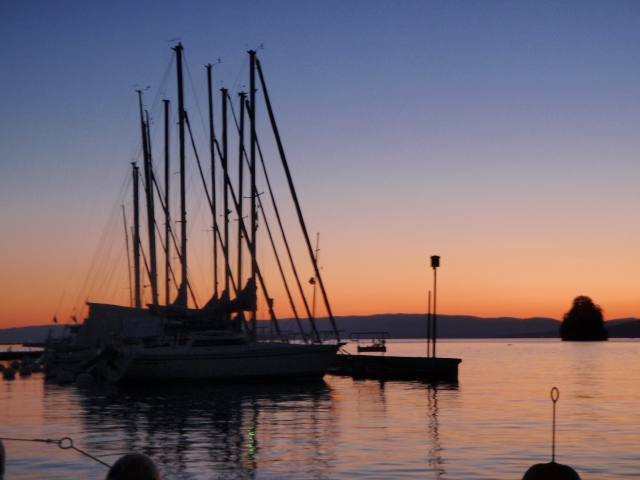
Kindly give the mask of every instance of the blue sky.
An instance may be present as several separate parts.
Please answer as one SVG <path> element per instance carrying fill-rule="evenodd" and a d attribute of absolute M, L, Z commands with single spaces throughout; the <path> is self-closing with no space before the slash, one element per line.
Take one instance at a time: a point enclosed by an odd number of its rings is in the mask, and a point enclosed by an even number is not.
<path fill-rule="evenodd" d="M 246 50 L 264 45 L 258 51 L 310 230 L 322 232 L 324 270 L 339 314 L 423 311 L 428 280 L 427 259 L 431 254 L 443 255 L 442 307 L 446 313 L 560 317 L 575 295 L 588 294 L 613 316 L 639 316 L 640 220 L 638 213 L 640 74 L 640 5 L 636 2 L 138 2 L 6 2 L 0 2 L 0 92 L 0 234 L 7 295 L 0 306 L 0 322 L 41 323 L 60 302 L 61 289 L 74 289 L 74 278 L 86 270 L 106 218 L 139 147 L 135 85 L 151 87 L 144 100 L 163 97 L 158 89 L 177 37 L 184 46 L 189 75 L 187 98 L 191 118 L 206 108 L 204 64 L 223 61 L 213 69 L 216 88 L 248 89 Z M 163 95 L 175 100 L 175 85 L 172 77 Z M 258 134 L 268 136 L 268 122 L 260 120 Z M 199 126 L 198 141 L 205 142 L 204 126 Z"/>

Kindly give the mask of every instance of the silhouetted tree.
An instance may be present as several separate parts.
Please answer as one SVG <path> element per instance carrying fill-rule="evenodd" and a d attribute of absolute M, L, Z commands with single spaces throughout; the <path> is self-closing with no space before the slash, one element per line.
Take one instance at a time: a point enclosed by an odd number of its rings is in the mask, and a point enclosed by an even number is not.
<path fill-rule="evenodd" d="M 604 321 L 601 307 L 594 304 L 592 300 L 586 296 L 578 296 L 573 301 L 572 308 L 564 315 L 560 330 L 560 335 L 563 341 L 604 341 L 608 339 L 608 335 L 604 327 Z"/>

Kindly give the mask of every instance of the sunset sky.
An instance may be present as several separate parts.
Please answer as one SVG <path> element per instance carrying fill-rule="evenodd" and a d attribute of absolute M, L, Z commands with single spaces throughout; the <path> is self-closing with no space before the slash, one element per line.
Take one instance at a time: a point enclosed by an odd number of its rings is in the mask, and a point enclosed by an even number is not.
<path fill-rule="evenodd" d="M 588 295 L 604 309 L 606 320 L 640 315 L 640 3 L 632 1 L 593 2 L 342 1 L 30 2 L 0 1 L 0 280 L 0 328 L 49 323 L 54 315 L 64 322 L 87 301 L 129 303 L 122 204 L 131 221 L 130 162 L 141 164 L 137 88 L 150 87 L 144 98 L 151 115 L 155 167 L 162 172 L 162 98 L 170 99 L 176 116 L 175 66 L 172 48 L 179 38 L 185 49 L 186 102 L 200 156 L 207 161 L 206 63 L 214 63 L 216 129 L 219 136 L 220 86 L 227 87 L 235 103 L 239 90 L 248 91 L 248 49 L 258 52 L 300 201 L 313 242 L 320 231 L 320 263 L 334 315 L 425 312 L 433 277 L 428 257 L 441 255 L 438 277 L 438 312 L 445 314 L 561 318 L 576 295 Z M 188 146 L 190 276 L 201 304 L 212 294 L 211 226 L 194 158 Z M 257 130 L 270 166 L 279 167 L 263 102 L 257 104 Z M 281 294 L 262 227 L 258 249 L 274 293 Z M 286 299 L 271 292 L 279 317 L 291 317 Z M 172 172 L 178 172 L 175 127 L 172 136 Z M 287 200 L 286 182 L 275 176 L 279 196 Z M 311 269 L 307 264 L 300 270 L 308 294 Z M 177 195 L 177 175 L 172 176 L 171 196 Z M 230 136 L 231 152 L 236 155 L 237 135 Z M 304 260 L 305 250 L 298 241 L 295 254 Z"/>

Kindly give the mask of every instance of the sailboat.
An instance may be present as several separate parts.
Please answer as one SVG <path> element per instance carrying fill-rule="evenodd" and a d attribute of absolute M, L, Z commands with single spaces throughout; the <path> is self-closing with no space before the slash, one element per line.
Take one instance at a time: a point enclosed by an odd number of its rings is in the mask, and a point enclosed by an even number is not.
<path fill-rule="evenodd" d="M 198 163 L 214 223 L 214 295 L 202 308 L 188 307 L 189 283 L 187 273 L 187 249 L 185 171 L 186 125 L 195 149 L 183 97 L 182 60 L 183 46 L 179 44 L 174 47 L 177 71 L 180 166 L 180 234 L 179 251 L 181 279 L 174 302 L 169 302 L 169 249 L 171 238 L 168 202 L 168 156 L 165 160 L 165 199 L 162 203 L 166 218 L 165 242 L 167 293 L 166 305 L 159 305 L 155 242 L 154 179 L 151 163 L 148 113 L 143 114 L 142 94 L 139 90 L 142 146 L 149 240 L 147 271 L 151 287 L 152 302 L 144 309 L 141 304 L 140 239 L 138 197 L 139 166 L 133 165 L 134 214 L 133 244 L 135 299 L 131 307 L 89 302 L 89 314 L 64 352 L 59 349 L 50 351 L 51 366 L 98 374 L 109 382 L 122 383 L 130 382 L 248 380 L 301 377 L 322 377 L 327 371 L 341 343 L 295 191 L 269 99 L 261 67 L 255 51 L 250 51 L 250 93 L 241 94 L 239 132 L 239 176 L 237 196 L 233 189 L 228 169 L 227 90 L 222 88 L 222 147 L 214 136 L 211 82 L 211 65 L 207 66 L 209 94 L 210 146 L 213 177 L 217 152 L 223 172 L 223 227 L 218 226 L 214 177 L 211 181 L 211 195 L 207 189 L 197 155 Z M 256 233 L 260 210 L 275 252 L 273 240 L 256 186 L 257 152 L 264 167 L 256 132 L 256 71 L 259 76 L 271 125 L 303 235 L 333 329 L 329 342 L 316 328 L 294 268 L 295 275 L 311 325 L 310 332 L 304 332 L 288 287 L 284 284 L 300 330 L 300 340 L 293 341 L 280 330 L 261 270 L 256 258 Z M 257 296 L 259 289 L 265 297 L 271 323 L 278 338 L 259 339 L 257 323 Z M 238 215 L 238 274 L 233 277 L 230 260 L 229 216 L 233 207 Z M 242 209 L 243 166 L 247 162 L 251 178 L 249 196 L 251 205 L 249 228 L 245 224 Z M 249 251 L 251 274 L 242 288 L 242 246 Z M 222 251 L 222 262 L 224 269 L 224 290 L 218 293 L 218 250 Z M 244 146 L 245 112 L 249 115 L 250 137 L 249 154 Z M 165 139 L 168 139 L 169 100 L 165 100 Z M 293 261 L 283 230 L 289 258 Z M 284 279 L 280 259 L 277 263 Z"/>

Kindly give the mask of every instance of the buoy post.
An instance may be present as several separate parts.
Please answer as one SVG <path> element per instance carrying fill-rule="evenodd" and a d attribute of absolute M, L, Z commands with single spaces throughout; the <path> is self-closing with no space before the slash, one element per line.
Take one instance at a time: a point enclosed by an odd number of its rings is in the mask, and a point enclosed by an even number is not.
<path fill-rule="evenodd" d="M 6 459 L 6 454 L 4 446 L 1 440 L 0 441 L 0 479 L 4 478 Z"/>
<path fill-rule="evenodd" d="M 436 305 L 437 285 L 437 269 L 440 265 L 440 256 L 435 255 L 431 257 L 431 266 L 433 269 L 434 274 L 433 287 L 433 302 L 432 325 L 433 331 L 432 338 L 433 346 L 432 350 L 432 354 L 433 358 L 436 358 L 436 349 L 437 327 Z"/>

